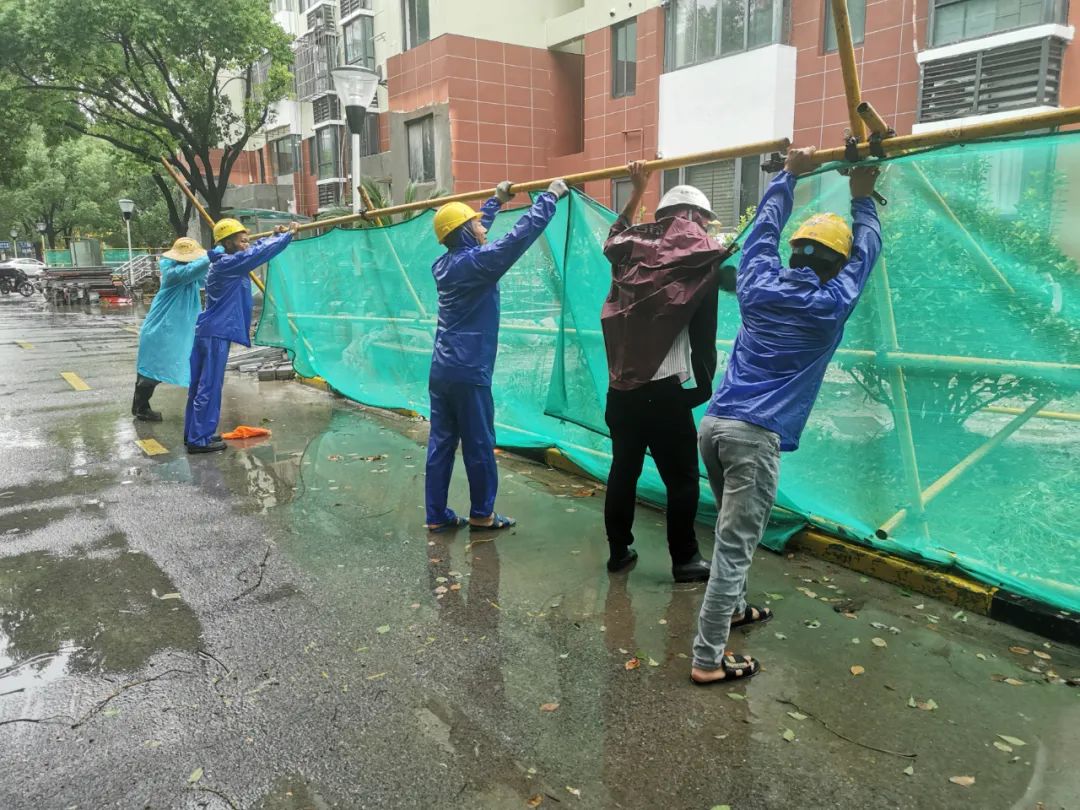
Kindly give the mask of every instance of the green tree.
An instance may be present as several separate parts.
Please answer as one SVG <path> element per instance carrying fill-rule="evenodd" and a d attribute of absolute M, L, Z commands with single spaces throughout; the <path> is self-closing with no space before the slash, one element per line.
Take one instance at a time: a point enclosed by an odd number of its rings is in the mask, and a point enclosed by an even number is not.
<path fill-rule="evenodd" d="M 232 169 L 252 135 L 271 121 L 273 104 L 285 96 L 291 84 L 290 38 L 273 20 L 266 0 L 238 0 L 211 4 L 193 0 L 0 0 L 0 73 L 14 77 L 13 90 L 26 96 L 41 96 L 50 104 L 69 112 L 61 118 L 65 128 L 106 141 L 152 167 L 165 155 L 206 203 L 211 216 L 218 218 Z M 155 172 L 151 178 L 161 193 L 177 234 L 187 229 L 184 214 L 172 192 L 170 179 Z"/>

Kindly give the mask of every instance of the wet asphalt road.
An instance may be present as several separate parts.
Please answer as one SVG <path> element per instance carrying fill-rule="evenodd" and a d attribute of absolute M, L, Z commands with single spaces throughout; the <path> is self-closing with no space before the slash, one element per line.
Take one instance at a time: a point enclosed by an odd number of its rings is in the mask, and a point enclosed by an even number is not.
<path fill-rule="evenodd" d="M 0 752 L 0 808 L 520 808 L 540 799 L 544 808 L 1033 808 L 1080 808 L 1080 690 L 1049 683 L 1032 669 L 1077 675 L 1080 654 L 811 559 L 760 554 L 752 581 L 753 595 L 777 610 L 773 623 L 735 636 L 733 646 L 762 658 L 766 670 L 750 684 L 702 689 L 687 683 L 689 649 L 703 587 L 671 584 L 659 513 L 639 511 L 641 561 L 629 575 L 610 577 L 603 571 L 602 492 L 588 498 L 592 484 L 504 455 L 500 510 L 520 518 L 521 527 L 488 543 L 466 532 L 430 537 L 422 529 L 423 424 L 367 410 L 300 385 L 229 374 L 222 426 L 267 424 L 273 438 L 237 444 L 225 454 L 190 458 L 181 451 L 183 390 L 162 386 L 153 402 L 167 415 L 162 425 L 135 424 L 129 415 L 137 321 L 131 312 L 49 311 L 38 301 L 0 299 Z M 149 457 L 135 441 L 156 438 L 169 452 Z M 454 502 L 465 503 L 464 475 L 457 471 Z M 833 610 L 837 599 L 851 599 L 852 619 Z M 77 391 L 61 372 L 74 372 L 90 389 Z M 970 788 L 948 782 L 952 776 L 975 776 Z M 1009 652 L 1016 644 L 1050 657 Z"/>

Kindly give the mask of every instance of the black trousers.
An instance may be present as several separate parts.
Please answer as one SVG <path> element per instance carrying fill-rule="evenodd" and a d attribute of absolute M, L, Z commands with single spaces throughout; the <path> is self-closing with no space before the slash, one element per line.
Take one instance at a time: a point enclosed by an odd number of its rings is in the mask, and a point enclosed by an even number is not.
<path fill-rule="evenodd" d="M 667 540 L 673 564 L 683 564 L 699 552 L 694 527 L 700 489 L 696 427 L 686 393 L 673 377 L 652 382 L 631 391 L 608 390 L 606 417 L 612 440 L 612 461 L 605 504 L 605 522 L 608 541 L 613 545 L 630 546 L 634 540 L 632 531 L 636 502 L 636 489 L 647 450 L 651 453 L 667 491 Z"/>
<path fill-rule="evenodd" d="M 150 410 L 150 400 L 159 381 L 137 374 L 137 378 L 133 400 L 132 413 L 134 415 Z"/>

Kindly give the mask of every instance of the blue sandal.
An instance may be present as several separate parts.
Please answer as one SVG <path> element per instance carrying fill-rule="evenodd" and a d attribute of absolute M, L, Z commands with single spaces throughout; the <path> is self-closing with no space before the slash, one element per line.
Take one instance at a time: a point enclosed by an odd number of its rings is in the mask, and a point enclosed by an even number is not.
<path fill-rule="evenodd" d="M 496 514 L 495 513 L 492 524 L 488 525 L 481 525 L 470 523 L 470 527 L 471 531 L 497 531 L 507 529 L 517 525 L 517 521 L 515 519 Z"/>
<path fill-rule="evenodd" d="M 470 524 L 466 518 L 458 516 L 445 523 L 434 525 L 426 525 L 425 527 L 431 533 L 438 534 L 463 528 Z"/>

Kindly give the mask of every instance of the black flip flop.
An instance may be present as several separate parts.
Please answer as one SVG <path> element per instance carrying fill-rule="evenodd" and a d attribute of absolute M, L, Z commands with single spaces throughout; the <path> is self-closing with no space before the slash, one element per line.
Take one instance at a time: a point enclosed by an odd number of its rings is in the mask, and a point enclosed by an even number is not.
<path fill-rule="evenodd" d="M 450 521 L 432 526 L 425 526 L 430 533 L 438 534 L 463 528 L 468 525 L 468 519 L 459 516 Z"/>
<path fill-rule="evenodd" d="M 721 668 L 725 673 L 725 678 L 707 681 L 696 681 L 691 674 L 690 679 L 694 685 L 703 687 L 730 683 L 747 681 L 760 672 L 760 662 L 748 656 L 737 657 L 730 653 L 725 653 L 721 660 Z"/>
<path fill-rule="evenodd" d="M 739 620 L 730 622 L 730 629 L 755 624 L 763 624 L 771 620 L 774 615 L 772 610 L 767 607 L 758 607 L 753 605 L 747 604 L 743 618 Z M 752 618 L 751 611 L 757 611 L 758 618 Z"/>
<path fill-rule="evenodd" d="M 492 524 L 488 525 L 481 525 L 470 523 L 470 527 L 471 531 L 498 531 L 507 529 L 517 525 L 517 521 L 515 519 L 496 514 L 495 513 Z"/>

